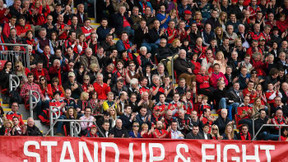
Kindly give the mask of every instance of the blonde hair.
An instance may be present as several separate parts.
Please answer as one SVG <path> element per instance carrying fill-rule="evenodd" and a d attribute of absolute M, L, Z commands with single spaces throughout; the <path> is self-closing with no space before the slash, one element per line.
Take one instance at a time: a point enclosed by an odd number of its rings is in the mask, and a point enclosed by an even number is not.
<path fill-rule="evenodd" d="M 84 100 L 88 100 L 89 98 L 89 93 L 85 92 L 82 92 L 80 96 L 80 100 L 83 101 Z"/>
<path fill-rule="evenodd" d="M 215 124 L 214 123 L 211 127 L 211 129 L 216 128 L 217 130 L 217 134 L 216 134 L 218 139 L 218 137 L 220 137 L 219 129 L 217 125 Z M 210 133 L 212 137 L 215 137 L 215 134 L 211 133 L 214 131 L 211 131 Z"/>
<path fill-rule="evenodd" d="M 229 125 L 232 129 L 231 136 L 233 140 L 234 136 L 233 125 L 231 124 L 227 124 L 225 128 L 225 133 L 227 136 L 228 137 L 227 127 L 229 127 Z"/>
<path fill-rule="evenodd" d="M 225 12 L 221 12 L 219 15 L 219 20 L 220 24 L 226 23 L 227 21 L 227 13 Z M 225 13 L 226 17 L 224 21 L 223 23 L 221 19 L 222 15 L 224 15 Z"/>
<path fill-rule="evenodd" d="M 117 112 L 115 108 L 114 107 L 111 107 L 107 110 L 109 114 L 115 121 L 117 118 Z M 113 109 L 115 113 L 113 117 L 110 113 L 111 109 Z"/>

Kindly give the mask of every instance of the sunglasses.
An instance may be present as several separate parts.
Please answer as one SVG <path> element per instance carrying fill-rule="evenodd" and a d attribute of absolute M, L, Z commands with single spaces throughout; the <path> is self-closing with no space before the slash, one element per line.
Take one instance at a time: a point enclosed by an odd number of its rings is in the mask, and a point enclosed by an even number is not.
<path fill-rule="evenodd" d="M 213 128 L 211 129 L 213 130 L 217 130 L 219 129 Z"/>
<path fill-rule="evenodd" d="M 132 127 L 139 127 L 139 125 L 135 125 Z"/>

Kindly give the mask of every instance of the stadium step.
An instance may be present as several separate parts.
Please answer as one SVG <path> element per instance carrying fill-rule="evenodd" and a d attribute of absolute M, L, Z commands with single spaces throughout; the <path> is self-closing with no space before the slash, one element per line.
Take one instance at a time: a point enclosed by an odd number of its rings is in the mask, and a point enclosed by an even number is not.
<path fill-rule="evenodd" d="M 30 111 L 26 110 L 24 104 L 21 104 L 20 103 L 18 112 L 21 114 L 22 114 L 22 118 L 25 124 L 27 123 L 27 118 L 30 117 Z M 43 134 L 47 134 L 45 133 L 49 130 L 49 126 L 48 126 L 41 124 L 40 120 L 35 120 L 35 124 L 40 130 Z M 1 107 L 2 107 L 5 114 L 9 112 L 10 111 L 11 111 L 10 105 L 8 104 L 3 104 L 3 100 L 0 94 L 0 99 Z"/>

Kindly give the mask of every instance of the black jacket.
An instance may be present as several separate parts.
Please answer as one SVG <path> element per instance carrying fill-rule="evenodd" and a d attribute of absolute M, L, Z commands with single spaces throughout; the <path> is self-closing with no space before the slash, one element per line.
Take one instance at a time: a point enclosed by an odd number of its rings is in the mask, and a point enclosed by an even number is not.
<path fill-rule="evenodd" d="M 35 126 L 31 127 L 27 126 L 27 128 L 26 135 L 29 136 L 43 136 L 43 135 L 37 126 L 33 125 Z"/>
<path fill-rule="evenodd" d="M 183 73 L 191 74 L 193 73 L 190 73 L 186 70 L 189 68 L 191 68 L 192 72 L 194 70 L 195 66 L 196 65 L 192 64 L 190 60 L 186 59 L 187 60 L 182 59 L 179 57 L 175 60 L 174 67 L 176 71 L 177 75 L 177 76 L 181 76 L 179 75 Z"/>
<path fill-rule="evenodd" d="M 111 129 L 109 134 L 115 135 L 113 136 L 116 137 L 121 138 L 124 137 L 129 137 L 128 133 L 126 129 L 122 127 L 122 129 L 115 128 L 117 127 L 115 125 L 115 127 Z"/>
<path fill-rule="evenodd" d="M 226 125 L 230 122 L 230 118 L 229 120 L 227 117 L 225 121 L 221 116 L 221 114 L 213 124 L 216 124 L 217 125 L 219 129 L 219 133 L 222 134 L 225 132 L 225 129 Z"/>
<path fill-rule="evenodd" d="M 186 135 L 186 139 L 204 139 L 203 135 L 200 133 L 199 133 L 196 135 L 193 134 L 192 131 Z"/>

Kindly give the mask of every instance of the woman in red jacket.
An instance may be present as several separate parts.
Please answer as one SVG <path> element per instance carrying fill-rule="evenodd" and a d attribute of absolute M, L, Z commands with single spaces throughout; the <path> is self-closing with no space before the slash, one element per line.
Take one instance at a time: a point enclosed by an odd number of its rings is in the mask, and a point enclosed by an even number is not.
<path fill-rule="evenodd" d="M 49 84 L 47 85 L 48 93 L 48 94 L 51 100 L 53 97 L 54 92 L 59 91 L 61 93 L 60 96 L 60 97 L 64 97 L 64 87 L 63 89 L 62 85 L 59 84 L 59 79 L 55 77 L 53 78 L 52 79 L 51 84 Z"/>

